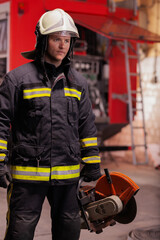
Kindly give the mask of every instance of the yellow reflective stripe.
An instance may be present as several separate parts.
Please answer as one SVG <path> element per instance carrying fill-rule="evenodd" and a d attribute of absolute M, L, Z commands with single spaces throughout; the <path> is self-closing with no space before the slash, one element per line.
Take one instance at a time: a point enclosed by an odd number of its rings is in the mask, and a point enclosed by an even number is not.
<path fill-rule="evenodd" d="M 83 161 L 86 163 L 100 163 L 101 161 L 100 157 L 98 156 L 88 156 L 90 157 L 86 157 L 82 158 L 82 162 Z"/>
<path fill-rule="evenodd" d="M 32 172 L 40 172 L 49 173 L 50 172 L 50 168 L 35 167 L 20 166 L 13 166 L 12 165 L 11 170 L 15 171 L 19 171 Z"/>
<path fill-rule="evenodd" d="M 7 149 L 7 147 L 5 147 L 0 144 L 0 149 Z"/>
<path fill-rule="evenodd" d="M 81 144 L 81 146 L 82 148 L 92 146 L 97 146 L 97 137 L 92 137 L 94 138 L 85 138 L 80 140 Z"/>
<path fill-rule="evenodd" d="M 8 144 L 7 143 L 7 141 L 5 140 L 0 139 L 0 143 Z"/>
<path fill-rule="evenodd" d="M 40 181 L 49 181 L 49 176 L 44 177 L 46 176 L 34 176 L 36 175 L 32 176 L 26 175 L 28 176 L 24 175 L 21 175 L 17 174 L 19 175 L 13 174 L 12 175 L 13 180 L 14 179 L 21 180 L 25 180 Z"/>
<path fill-rule="evenodd" d="M 75 97 L 78 98 L 79 101 L 81 97 L 81 92 L 75 89 L 68 88 L 64 88 L 65 96 Z"/>
<path fill-rule="evenodd" d="M 6 156 L 6 154 L 2 153 L 0 153 L 0 162 L 4 161 L 4 159 Z"/>
<path fill-rule="evenodd" d="M 65 179 L 78 178 L 80 175 L 80 173 L 77 173 L 73 174 L 61 175 L 57 175 L 55 174 L 51 175 L 51 179 L 57 179 L 61 180 Z"/>
<path fill-rule="evenodd" d="M 51 89 L 49 88 L 37 88 L 35 89 L 27 89 L 23 90 L 23 94 L 24 94 L 23 98 L 25 99 L 29 99 L 39 97 L 47 97 L 45 96 L 50 97 L 51 95 Z"/>
<path fill-rule="evenodd" d="M 0 149 L 7 149 L 7 141 L 0 139 Z"/>
<path fill-rule="evenodd" d="M 76 178 L 80 176 L 80 165 L 78 164 L 79 165 L 64 166 L 60 166 L 52 167 L 51 174 L 51 179 L 67 179 Z"/>

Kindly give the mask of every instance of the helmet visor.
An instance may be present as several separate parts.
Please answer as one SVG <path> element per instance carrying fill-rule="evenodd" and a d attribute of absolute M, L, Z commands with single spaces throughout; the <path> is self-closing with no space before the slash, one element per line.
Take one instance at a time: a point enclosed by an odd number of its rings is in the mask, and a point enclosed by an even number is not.
<path fill-rule="evenodd" d="M 50 35 L 55 35 L 53 34 L 57 35 L 62 36 L 67 36 L 79 38 L 78 34 L 77 34 L 74 32 L 63 30 L 64 31 L 59 31 L 49 34 Z"/>

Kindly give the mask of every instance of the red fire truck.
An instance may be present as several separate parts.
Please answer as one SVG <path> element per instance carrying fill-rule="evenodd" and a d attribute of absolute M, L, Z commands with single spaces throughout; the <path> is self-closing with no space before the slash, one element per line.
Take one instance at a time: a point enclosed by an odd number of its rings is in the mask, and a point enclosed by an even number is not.
<path fill-rule="evenodd" d="M 138 42 L 160 42 L 159 36 L 141 28 L 136 25 L 138 18 L 138 12 L 135 0 L 125 1 L 99 0 L 35 0 L 0 0 L 0 78 L 8 71 L 28 61 L 21 56 L 21 52 L 34 49 L 35 41 L 34 31 L 37 21 L 44 12 L 50 10 L 57 8 L 62 8 L 72 16 L 76 23 L 82 40 L 78 40 L 74 49 L 74 57 L 72 63 L 77 70 L 81 72 L 88 79 L 91 100 L 96 118 L 96 122 L 99 132 L 103 133 L 101 138 L 106 139 L 116 133 L 133 119 L 134 115 L 130 112 L 136 105 L 135 101 L 137 86 L 137 66 L 138 56 L 136 48 Z M 127 83 L 127 78 L 130 81 Z M 129 96 L 129 91 L 132 91 Z"/>

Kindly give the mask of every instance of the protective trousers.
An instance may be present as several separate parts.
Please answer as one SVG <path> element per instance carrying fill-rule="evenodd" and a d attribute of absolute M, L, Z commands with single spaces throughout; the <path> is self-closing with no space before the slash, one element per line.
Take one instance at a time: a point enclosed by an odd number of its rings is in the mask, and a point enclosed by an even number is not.
<path fill-rule="evenodd" d="M 80 233 L 80 223 L 79 208 L 76 194 L 77 184 L 66 185 L 60 186 L 46 186 L 37 184 L 13 183 L 8 187 L 8 203 L 9 207 L 7 215 L 7 226 L 6 235 L 4 240 L 33 240 L 34 236 L 35 229 L 39 220 L 42 208 L 42 206 L 46 196 L 47 196 L 49 203 L 51 207 L 52 231 L 52 240 L 78 240 Z"/>

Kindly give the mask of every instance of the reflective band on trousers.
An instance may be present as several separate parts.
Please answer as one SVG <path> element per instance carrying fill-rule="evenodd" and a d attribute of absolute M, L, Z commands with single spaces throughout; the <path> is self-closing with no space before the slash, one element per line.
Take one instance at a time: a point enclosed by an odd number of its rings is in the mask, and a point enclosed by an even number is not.
<path fill-rule="evenodd" d="M 0 149 L 7 149 L 7 141 L 0 139 Z"/>
<path fill-rule="evenodd" d="M 88 156 L 90 157 L 86 157 L 82 158 L 82 162 L 83 161 L 86 163 L 100 163 L 101 161 L 99 156 Z"/>
<path fill-rule="evenodd" d="M 75 89 L 68 88 L 64 88 L 64 90 L 65 96 L 74 97 L 78 99 L 79 101 L 81 97 L 81 92 Z"/>
<path fill-rule="evenodd" d="M 81 144 L 82 149 L 83 148 L 93 146 L 97 146 L 97 137 L 93 137 L 91 138 L 85 138 L 80 140 Z"/>
<path fill-rule="evenodd" d="M 0 153 L 0 162 L 4 161 L 4 159 L 6 156 L 6 154 Z"/>
<path fill-rule="evenodd" d="M 50 97 L 51 95 L 51 89 L 49 88 L 37 88 L 35 89 L 27 89 L 23 90 L 23 98 L 25 99 L 29 99 L 39 97 Z"/>
<path fill-rule="evenodd" d="M 56 166 L 51 168 L 35 167 L 16 166 L 12 166 L 11 168 L 12 178 L 15 179 L 22 180 L 41 181 L 49 181 L 51 175 L 51 179 L 62 179 L 60 180 L 66 179 L 70 179 L 79 177 L 80 173 L 80 165 L 78 164 L 79 165 L 65 166 Z"/>

